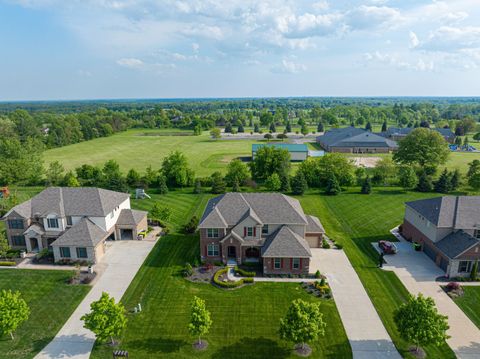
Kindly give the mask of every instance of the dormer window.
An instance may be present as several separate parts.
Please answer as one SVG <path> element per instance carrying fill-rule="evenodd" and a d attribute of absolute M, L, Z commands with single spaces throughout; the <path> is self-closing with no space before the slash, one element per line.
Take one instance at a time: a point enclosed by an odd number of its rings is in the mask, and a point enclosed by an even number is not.
<path fill-rule="evenodd" d="M 58 219 L 56 218 L 47 218 L 47 224 L 49 228 L 59 228 L 59 226 Z"/>
<path fill-rule="evenodd" d="M 480 230 L 475 230 L 474 233 L 474 237 L 478 239 L 480 239 Z"/>
<path fill-rule="evenodd" d="M 256 228 L 254 227 L 244 227 L 244 237 L 252 237 L 256 236 Z"/>

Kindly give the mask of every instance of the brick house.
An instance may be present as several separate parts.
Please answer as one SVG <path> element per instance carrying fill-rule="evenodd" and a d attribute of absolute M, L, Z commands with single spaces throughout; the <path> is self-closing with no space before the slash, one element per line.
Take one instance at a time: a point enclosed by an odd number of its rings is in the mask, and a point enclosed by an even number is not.
<path fill-rule="evenodd" d="M 308 273 L 311 255 L 310 248 L 320 247 L 325 232 L 318 218 L 304 214 L 303 210 L 298 200 L 278 193 L 228 193 L 214 198 L 209 201 L 199 224 L 201 259 L 210 262 L 217 261 L 221 262 L 234 261 L 239 264 L 250 261 L 262 263 L 264 274 L 304 274 Z"/>
<path fill-rule="evenodd" d="M 446 196 L 415 201 L 406 203 L 405 215 L 401 230 L 402 235 L 407 239 L 422 245 L 422 249 L 449 277 L 468 276 L 475 261 L 480 259 L 480 196 Z"/>
<path fill-rule="evenodd" d="M 98 188 L 75 188 L 51 187 L 44 190 L 29 200 L 12 208 L 2 219 L 6 224 L 7 238 L 10 246 L 15 249 L 23 249 L 29 252 L 38 252 L 46 248 L 53 251 L 55 262 L 62 260 L 71 261 L 86 261 L 95 263 L 102 257 L 105 251 L 105 243 L 106 239 L 117 240 L 137 239 L 138 233 L 147 229 L 147 212 L 130 209 L 130 195 Z"/>

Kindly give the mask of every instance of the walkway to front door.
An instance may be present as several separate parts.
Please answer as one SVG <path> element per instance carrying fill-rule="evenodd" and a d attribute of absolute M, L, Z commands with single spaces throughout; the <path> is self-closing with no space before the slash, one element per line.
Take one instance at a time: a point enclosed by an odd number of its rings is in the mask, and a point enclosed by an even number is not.
<path fill-rule="evenodd" d="M 227 256 L 230 258 L 236 258 L 236 247 L 234 246 L 228 246 L 227 252 Z"/>

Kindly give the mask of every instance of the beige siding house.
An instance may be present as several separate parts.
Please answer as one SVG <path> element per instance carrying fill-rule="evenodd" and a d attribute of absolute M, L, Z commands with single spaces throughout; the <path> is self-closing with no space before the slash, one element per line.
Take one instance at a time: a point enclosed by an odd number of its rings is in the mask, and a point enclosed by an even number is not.
<path fill-rule="evenodd" d="M 2 218 L 6 223 L 8 242 L 12 248 L 23 249 L 29 252 L 38 252 L 46 248 L 53 251 L 55 262 L 63 261 L 68 262 L 84 261 L 94 263 L 98 261 L 105 253 L 105 243 L 106 239 L 117 240 L 137 239 L 138 233 L 147 229 L 147 213 L 130 209 L 130 194 L 121 193 L 97 188 L 74 188 L 50 187 L 27 201 L 14 207 Z"/>

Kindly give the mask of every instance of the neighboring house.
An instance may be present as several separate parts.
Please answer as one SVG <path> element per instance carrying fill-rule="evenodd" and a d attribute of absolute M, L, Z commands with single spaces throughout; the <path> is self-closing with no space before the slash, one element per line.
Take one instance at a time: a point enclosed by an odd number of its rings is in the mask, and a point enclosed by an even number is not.
<path fill-rule="evenodd" d="M 24 249 L 28 252 L 38 252 L 45 248 L 53 250 L 55 261 L 63 260 L 96 262 L 102 257 L 105 251 L 105 243 L 107 239 L 117 240 L 136 239 L 139 232 L 147 230 L 147 212 L 139 211 L 130 209 L 130 194 L 122 193 L 96 188 L 73 188 L 51 187 L 44 190 L 29 200 L 12 208 L 2 219 L 6 222 L 6 229 L 8 241 L 11 247 L 17 249 Z"/>
<path fill-rule="evenodd" d="M 316 138 L 316 142 L 320 144 L 322 148 L 329 152 L 354 153 L 387 153 L 397 150 L 398 146 L 396 142 L 363 129 L 352 127 L 347 127 L 343 128 L 335 128 L 328 131 L 323 135 Z"/>
<path fill-rule="evenodd" d="M 307 144 L 290 144 L 283 143 L 279 144 L 252 144 L 252 159 L 255 159 L 256 154 L 259 149 L 264 146 L 273 147 L 286 150 L 290 153 L 291 161 L 303 161 L 307 159 L 309 153 Z"/>
<path fill-rule="evenodd" d="M 468 276 L 475 261 L 480 259 L 480 196 L 447 196 L 415 201 L 406 203 L 405 217 L 401 229 L 402 235 L 407 239 L 421 244 L 424 252 L 450 277 L 463 276 Z"/>
<path fill-rule="evenodd" d="M 209 201 L 199 224 L 200 236 L 200 250 L 202 260 L 213 262 L 217 261 L 225 263 L 233 260 L 239 264 L 250 261 L 262 263 L 264 274 L 308 274 L 311 255 L 310 247 L 320 247 L 325 232 L 318 218 L 304 214 L 303 210 L 298 200 L 278 193 L 228 193 L 214 198 Z"/>
<path fill-rule="evenodd" d="M 391 127 L 387 129 L 387 131 L 382 133 L 381 135 L 394 141 L 398 141 L 404 138 L 414 130 L 414 128 L 399 128 Z M 431 130 L 439 132 L 446 141 L 453 144 L 456 138 L 455 134 L 449 129 L 441 128 L 435 128 Z"/>

